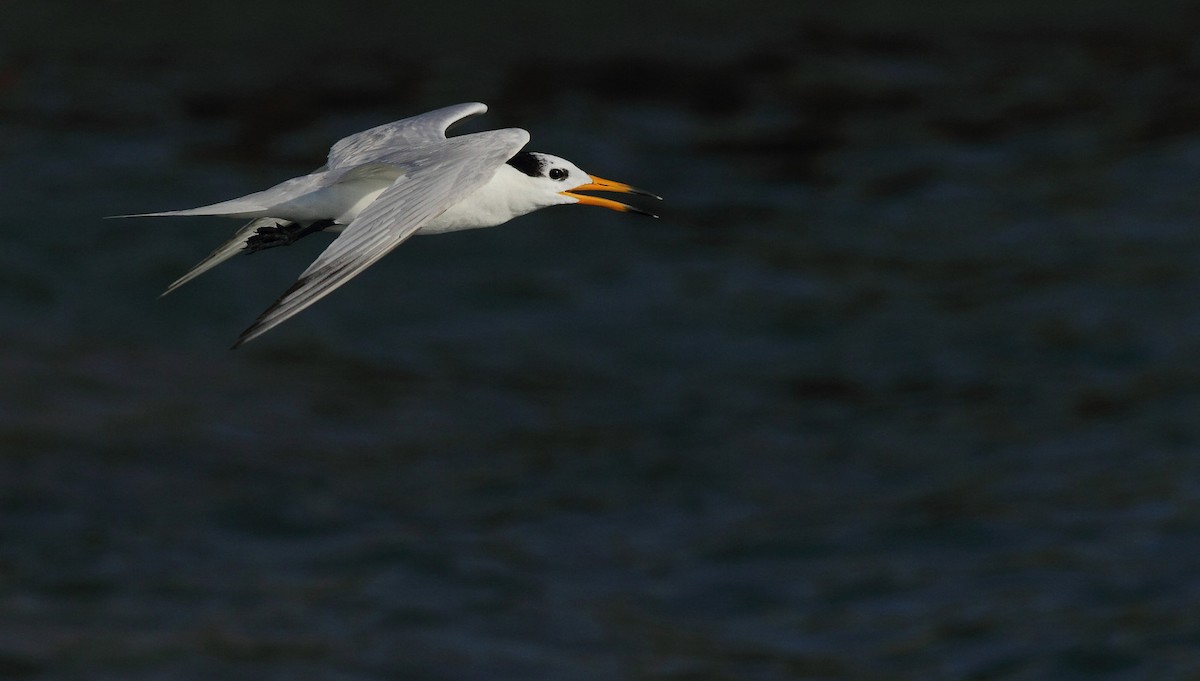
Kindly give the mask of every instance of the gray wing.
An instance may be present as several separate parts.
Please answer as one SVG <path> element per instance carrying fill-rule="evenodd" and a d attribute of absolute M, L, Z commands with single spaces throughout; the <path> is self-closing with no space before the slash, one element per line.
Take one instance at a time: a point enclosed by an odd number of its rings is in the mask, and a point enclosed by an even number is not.
<path fill-rule="evenodd" d="M 237 231 L 233 237 L 213 251 L 203 260 L 194 266 L 186 273 L 170 285 L 159 297 L 165 296 L 209 270 L 243 251 L 249 238 L 255 234 L 261 226 L 276 226 L 289 223 L 288 220 L 267 217 L 252 220 Z"/>
<path fill-rule="evenodd" d="M 266 190 L 235 199 L 190 209 L 110 216 L 114 218 L 182 216 L 218 216 L 252 218 L 268 218 L 279 206 L 342 180 L 344 172 L 392 153 L 398 149 L 422 147 L 446 141 L 445 132 L 454 123 L 468 117 L 486 112 L 488 107 L 481 103 L 465 103 L 447 107 L 416 116 L 375 127 L 346 137 L 334 144 L 329 153 L 327 164 L 308 175 L 290 179 Z"/>
<path fill-rule="evenodd" d="M 432 219 L 488 182 L 501 165 L 527 144 L 530 135 L 522 129 L 504 129 L 454 137 L 431 147 L 400 150 L 389 155 L 383 160 L 404 169 L 399 178 L 357 216 L 290 288 L 255 321 L 235 342 L 234 348 L 266 332 L 315 303 L 383 257 Z"/>
<path fill-rule="evenodd" d="M 351 135 L 340 140 L 331 147 L 326 166 L 331 169 L 377 160 L 379 156 L 400 147 L 428 146 L 446 139 L 445 133 L 450 126 L 463 119 L 486 112 L 488 107 L 482 103 L 475 102 L 449 106 L 416 116 L 382 125 Z"/>

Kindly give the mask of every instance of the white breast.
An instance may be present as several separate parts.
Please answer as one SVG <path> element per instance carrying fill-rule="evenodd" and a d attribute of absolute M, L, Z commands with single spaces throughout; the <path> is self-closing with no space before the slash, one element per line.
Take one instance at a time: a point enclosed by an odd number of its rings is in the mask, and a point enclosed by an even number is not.
<path fill-rule="evenodd" d="M 495 226 L 539 208 L 529 190 L 528 183 L 523 181 L 524 175 L 506 164 L 501 166 L 489 182 L 423 226 L 417 234 L 431 234 Z"/>

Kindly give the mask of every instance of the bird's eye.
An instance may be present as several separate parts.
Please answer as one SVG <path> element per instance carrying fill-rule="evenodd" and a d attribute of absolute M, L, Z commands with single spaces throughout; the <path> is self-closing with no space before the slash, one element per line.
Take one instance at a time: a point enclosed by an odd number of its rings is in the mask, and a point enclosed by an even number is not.
<path fill-rule="evenodd" d="M 553 180 L 562 180 L 566 178 L 568 174 L 567 171 L 561 168 L 553 168 L 548 172 L 548 177 Z"/>

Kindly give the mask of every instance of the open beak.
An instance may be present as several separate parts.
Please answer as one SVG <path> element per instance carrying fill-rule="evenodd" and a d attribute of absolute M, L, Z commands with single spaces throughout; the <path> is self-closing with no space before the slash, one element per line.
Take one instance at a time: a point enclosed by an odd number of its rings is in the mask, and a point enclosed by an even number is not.
<path fill-rule="evenodd" d="M 607 180 L 594 176 L 589 176 L 592 181 L 568 191 L 561 192 L 561 194 L 575 199 L 580 205 L 589 205 L 602 207 L 622 212 L 631 212 L 657 218 L 658 216 L 648 212 L 620 202 L 609 199 L 573 193 L 582 190 L 632 194 L 649 197 L 659 200 L 663 200 L 659 196 L 623 183 Z"/>

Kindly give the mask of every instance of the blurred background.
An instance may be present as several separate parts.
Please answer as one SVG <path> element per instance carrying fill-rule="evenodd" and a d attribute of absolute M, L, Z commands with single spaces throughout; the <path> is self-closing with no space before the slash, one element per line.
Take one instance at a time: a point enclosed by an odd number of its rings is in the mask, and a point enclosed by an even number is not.
<path fill-rule="evenodd" d="M 293 1 L 0 1 L 0 335 L 0 679 L 431 679 L 436 680 L 1193 679 L 1200 675 L 1200 205 L 1200 11 L 1187 2 L 886 2 L 434 3 Z M 518 125 L 533 133 L 530 149 L 566 156 L 588 171 L 663 194 L 659 221 L 577 207 L 549 209 L 499 228 L 414 239 L 314 308 L 235 353 L 227 346 L 322 251 L 328 236 L 234 260 L 160 301 L 155 296 L 241 224 L 213 218 L 102 221 L 101 216 L 190 207 L 245 194 L 320 166 L 330 143 L 348 133 L 452 103 L 477 100 L 492 108 L 461 131 Z"/>

